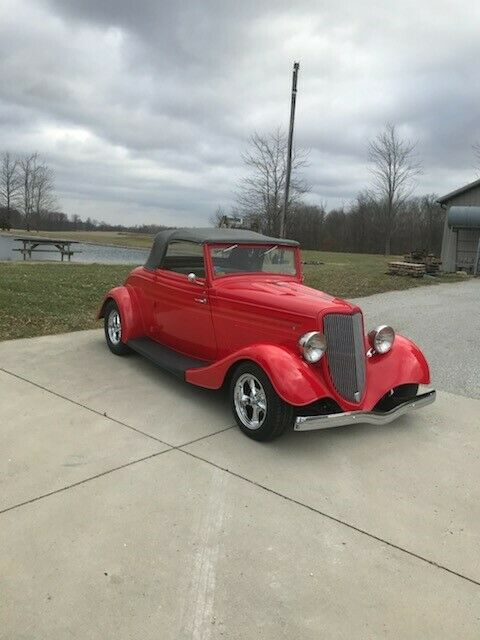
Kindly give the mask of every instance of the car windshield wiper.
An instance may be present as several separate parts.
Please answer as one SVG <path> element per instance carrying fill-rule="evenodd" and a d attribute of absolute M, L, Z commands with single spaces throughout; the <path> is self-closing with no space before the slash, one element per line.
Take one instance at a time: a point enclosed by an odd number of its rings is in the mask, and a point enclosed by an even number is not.
<path fill-rule="evenodd" d="M 238 244 L 234 244 L 221 250 L 221 253 L 227 253 L 234 249 L 234 248 L 238 247 Z"/>
<path fill-rule="evenodd" d="M 275 245 L 267 250 L 261 255 L 265 256 L 269 254 L 269 253 L 278 248 L 278 245 Z"/>

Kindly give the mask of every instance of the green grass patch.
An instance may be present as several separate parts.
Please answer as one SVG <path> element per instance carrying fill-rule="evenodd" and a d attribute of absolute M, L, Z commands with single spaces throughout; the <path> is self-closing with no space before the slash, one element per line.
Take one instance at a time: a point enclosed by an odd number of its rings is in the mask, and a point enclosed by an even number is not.
<path fill-rule="evenodd" d="M 105 293 L 112 287 L 122 283 L 132 267 L 124 265 L 94 265 L 50 263 L 0 263 L 0 340 L 38 336 L 92 328 L 99 326 L 95 319 L 95 313 Z"/>
<path fill-rule="evenodd" d="M 112 287 L 123 283 L 133 266 L 127 265 L 3 262 L 0 266 L 0 340 L 30 337 L 92 328 L 100 326 L 95 319 L 95 313 L 105 293 Z M 303 251 L 303 259 L 307 261 L 318 261 L 324 264 L 304 266 L 306 284 L 340 297 L 350 298 L 388 291 L 444 282 L 452 282 L 466 278 L 458 275 L 418 279 L 385 275 L 387 260 L 384 256 Z"/>
<path fill-rule="evenodd" d="M 304 265 L 305 283 L 310 286 L 340 297 L 347 298 L 361 297 L 384 292 L 434 284 L 464 280 L 465 276 L 455 275 L 445 275 L 432 277 L 416 278 L 404 276 L 393 276 L 387 274 L 387 262 L 395 260 L 403 260 L 403 257 L 387 257 L 378 255 L 309 251 L 302 251 L 304 261 L 318 261 L 324 263 L 319 265 Z"/>

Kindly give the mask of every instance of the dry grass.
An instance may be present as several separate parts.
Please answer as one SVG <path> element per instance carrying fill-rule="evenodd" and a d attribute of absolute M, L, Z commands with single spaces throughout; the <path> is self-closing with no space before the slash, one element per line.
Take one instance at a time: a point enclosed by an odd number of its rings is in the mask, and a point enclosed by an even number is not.
<path fill-rule="evenodd" d="M 415 287 L 436 284 L 443 282 L 453 282 L 465 279 L 461 275 L 445 275 L 432 277 L 414 278 L 403 276 L 392 276 L 387 274 L 387 263 L 396 258 L 366 254 L 352 254 L 328 252 L 302 251 L 304 261 L 318 261 L 324 264 L 312 266 L 304 265 L 305 282 L 310 286 L 340 297 L 349 298 L 365 296 L 393 290 L 402 290 Z"/>

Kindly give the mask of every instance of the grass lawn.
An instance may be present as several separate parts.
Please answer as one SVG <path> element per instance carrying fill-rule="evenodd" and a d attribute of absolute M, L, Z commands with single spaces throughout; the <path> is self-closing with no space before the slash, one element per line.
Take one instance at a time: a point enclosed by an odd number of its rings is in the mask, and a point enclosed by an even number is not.
<path fill-rule="evenodd" d="M 118 265 L 85 265 L 81 264 L 4 262 L 0 264 L 0 340 L 29 337 L 92 328 L 100 326 L 95 320 L 95 311 L 106 291 L 117 284 L 121 284 L 130 270 L 132 266 Z"/>
<path fill-rule="evenodd" d="M 95 265 L 59 263 L 0 262 L 0 340 L 30 337 L 93 328 L 100 325 L 95 320 L 95 312 L 105 292 L 112 287 L 122 283 L 132 267 L 128 265 Z M 387 291 L 443 282 L 452 282 L 465 279 L 461 276 L 448 276 L 420 279 L 385 275 L 387 259 L 381 256 L 304 251 L 303 256 L 306 261 L 317 260 L 325 264 L 304 267 L 306 284 L 338 296 L 349 298 Z"/>
<path fill-rule="evenodd" d="M 465 276 L 454 274 L 435 277 L 415 278 L 404 276 L 392 276 L 386 274 L 388 262 L 396 259 L 401 261 L 404 257 L 387 257 L 380 255 L 339 253 L 331 252 L 303 251 L 302 256 L 305 261 L 317 261 L 325 263 L 321 265 L 304 265 L 305 283 L 312 287 L 323 290 L 333 295 L 349 299 L 394 290 L 400 290 L 445 282 L 453 282 L 465 279 Z"/>

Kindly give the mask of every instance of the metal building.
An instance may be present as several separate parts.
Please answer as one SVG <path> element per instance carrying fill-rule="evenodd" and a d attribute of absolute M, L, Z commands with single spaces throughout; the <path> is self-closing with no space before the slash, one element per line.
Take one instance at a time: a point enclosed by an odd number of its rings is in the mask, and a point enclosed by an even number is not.
<path fill-rule="evenodd" d="M 480 180 L 476 180 L 438 199 L 438 203 L 447 210 L 442 243 L 442 272 L 454 272 L 458 270 L 462 270 L 475 275 L 480 275 Z"/>

